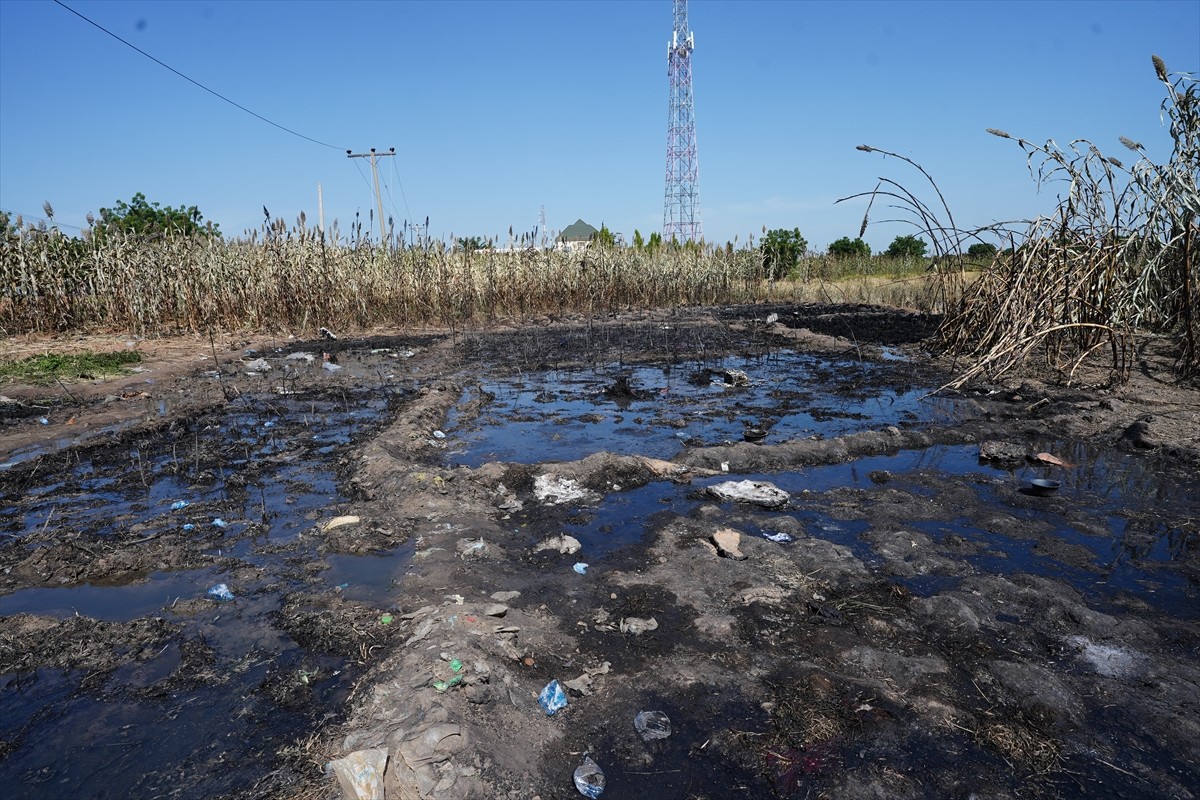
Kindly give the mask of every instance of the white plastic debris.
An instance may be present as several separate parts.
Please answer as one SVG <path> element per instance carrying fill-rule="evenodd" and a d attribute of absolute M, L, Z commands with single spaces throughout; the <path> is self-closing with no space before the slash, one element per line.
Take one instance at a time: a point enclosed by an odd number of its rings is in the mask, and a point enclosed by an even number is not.
<path fill-rule="evenodd" d="M 311 363 L 315 360 L 315 356 L 312 352 L 298 351 L 285 356 L 287 361 L 303 361 L 307 363 Z"/>
<path fill-rule="evenodd" d="M 372 749 L 354 752 L 343 758 L 330 762 L 330 767 L 337 778 L 345 800 L 377 800 L 384 796 L 384 777 L 388 756 L 388 749 Z"/>
<path fill-rule="evenodd" d="M 770 483 L 747 480 L 740 481 L 727 481 L 707 488 L 707 493 L 720 500 L 748 503 L 768 508 L 776 508 L 787 504 L 790 498 L 789 494 Z"/>
<path fill-rule="evenodd" d="M 254 373 L 268 371 L 272 368 L 269 362 L 264 358 L 259 358 L 247 363 L 246 366 L 247 370 Z"/>
<path fill-rule="evenodd" d="M 536 477 L 534 483 L 534 494 L 538 501 L 550 505 L 556 505 L 566 503 L 593 499 L 595 495 L 583 487 L 575 480 L 548 473 Z"/>
<path fill-rule="evenodd" d="M 359 516 L 353 515 L 343 515 L 332 518 L 322 526 L 322 530 L 328 531 L 346 525 L 356 524 L 361 521 Z"/>

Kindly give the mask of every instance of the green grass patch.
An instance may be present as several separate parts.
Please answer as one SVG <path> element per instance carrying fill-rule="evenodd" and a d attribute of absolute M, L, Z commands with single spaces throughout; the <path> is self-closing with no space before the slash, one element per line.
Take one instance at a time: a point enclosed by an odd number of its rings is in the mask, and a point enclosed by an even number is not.
<path fill-rule="evenodd" d="M 129 365 L 142 362 L 141 353 L 134 351 L 115 351 L 106 353 L 95 353 L 87 352 L 67 355 L 50 353 L 13 361 L 0 361 L 0 378 L 10 382 L 21 382 L 37 384 L 46 384 L 57 380 L 86 380 L 127 373 Z"/>

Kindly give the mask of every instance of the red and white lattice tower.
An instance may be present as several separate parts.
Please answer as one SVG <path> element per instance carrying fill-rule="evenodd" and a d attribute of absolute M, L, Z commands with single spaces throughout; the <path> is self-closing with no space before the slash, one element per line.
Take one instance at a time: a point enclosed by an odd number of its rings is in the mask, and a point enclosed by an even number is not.
<path fill-rule="evenodd" d="M 667 132 L 666 185 L 665 193 L 663 239 L 667 242 L 701 241 L 702 233 L 699 198 L 698 161 L 692 82 L 692 53 L 694 49 L 694 36 L 688 29 L 687 12 L 687 0 L 673 0 L 674 31 L 668 47 L 669 109 Z"/>

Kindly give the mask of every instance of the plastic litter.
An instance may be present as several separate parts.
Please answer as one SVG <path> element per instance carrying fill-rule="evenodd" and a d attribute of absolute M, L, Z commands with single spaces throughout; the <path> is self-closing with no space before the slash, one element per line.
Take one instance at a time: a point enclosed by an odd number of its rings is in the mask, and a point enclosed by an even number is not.
<path fill-rule="evenodd" d="M 555 505 L 595 499 L 596 495 L 583 487 L 576 480 L 548 473 L 536 477 L 534 481 L 534 494 L 538 501 L 548 505 Z"/>
<path fill-rule="evenodd" d="M 454 675 L 449 680 L 439 680 L 434 682 L 433 686 L 438 693 L 443 693 L 450 688 L 463 682 L 464 678 L 463 672 L 464 666 L 460 659 L 455 658 L 450 660 L 449 665 Z"/>
<path fill-rule="evenodd" d="M 335 372 L 343 368 L 339 365 L 328 361 L 324 361 L 322 365 L 323 369 L 330 372 Z"/>
<path fill-rule="evenodd" d="M 433 438 L 441 440 L 446 438 L 446 434 L 440 430 L 435 430 L 432 434 Z"/>
<path fill-rule="evenodd" d="M 38 422 L 42 425 L 48 425 L 50 424 L 48 418 L 44 417 L 40 417 Z"/>
<path fill-rule="evenodd" d="M 348 800 L 375 800 L 384 796 L 384 778 L 388 756 L 388 749 L 373 749 L 354 752 L 343 758 L 329 762 L 329 768 L 336 776 L 344 798 Z"/>
<path fill-rule="evenodd" d="M 187 507 L 190 503 L 185 500 L 179 500 L 172 503 L 171 506 L 171 510 L 179 510 Z"/>
<path fill-rule="evenodd" d="M 763 536 L 771 541 L 779 543 L 785 543 L 793 541 L 793 537 L 788 534 L 781 532 L 774 533 L 764 532 Z"/>
<path fill-rule="evenodd" d="M 671 722 L 666 714 L 660 711 L 641 711 L 635 716 L 634 726 L 641 737 L 647 743 L 655 740 L 664 739 L 670 736 L 672 732 Z"/>
<path fill-rule="evenodd" d="M 583 763 L 574 771 L 574 782 L 577 789 L 583 796 L 594 799 L 600 797 L 605 787 L 605 776 L 598 764 L 585 753 Z"/>
<path fill-rule="evenodd" d="M 210 587 L 207 591 L 207 595 L 221 601 L 230 601 L 234 599 L 234 595 L 225 583 L 220 583 Z"/>
<path fill-rule="evenodd" d="M 182 529 L 186 532 L 194 530 L 195 525 L 191 523 L 187 523 L 182 526 Z"/>
<path fill-rule="evenodd" d="M 568 706 L 567 698 L 561 686 L 557 680 L 552 680 L 541 692 L 538 697 L 539 704 L 541 705 L 548 715 L 553 715 L 556 711 Z"/>
<path fill-rule="evenodd" d="M 588 564 L 583 562 L 578 563 L 574 564 L 573 568 L 575 572 L 582 575 L 586 573 L 589 566 Z"/>
<path fill-rule="evenodd" d="M 387 625 L 392 623 L 394 619 L 393 615 L 386 613 L 381 615 L 380 620 L 381 624 Z"/>
<path fill-rule="evenodd" d="M 223 528 L 227 527 L 228 523 L 221 518 L 216 518 L 212 521 L 212 525 L 219 528 Z"/>

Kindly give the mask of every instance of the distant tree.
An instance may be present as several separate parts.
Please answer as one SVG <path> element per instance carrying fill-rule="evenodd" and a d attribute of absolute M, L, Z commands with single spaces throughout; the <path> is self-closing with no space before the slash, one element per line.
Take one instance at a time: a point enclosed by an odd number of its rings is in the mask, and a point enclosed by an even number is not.
<path fill-rule="evenodd" d="M 990 260 L 995 257 L 998 251 L 996 245 L 989 243 L 977 243 L 971 245 L 968 249 L 967 254 L 969 257 L 984 260 Z"/>
<path fill-rule="evenodd" d="M 93 224 L 93 231 L 122 231 L 146 235 L 158 233 L 180 233 L 188 235 L 199 234 L 209 236 L 221 236 L 217 223 L 203 221 L 203 215 L 196 206 L 173 208 L 169 206 L 163 207 L 157 202 L 149 203 L 144 194 L 139 192 L 135 194 L 129 203 L 119 200 L 113 208 L 100 208 L 100 219 Z"/>
<path fill-rule="evenodd" d="M 846 257 L 865 257 L 871 255 L 871 249 L 869 245 L 859 237 L 852 240 L 847 237 L 842 237 L 829 245 L 828 250 L 830 255 Z"/>
<path fill-rule="evenodd" d="M 656 251 L 662 248 L 663 244 L 663 240 L 661 234 L 658 232 L 652 232 L 647 242 L 647 250 L 652 251 Z"/>
<path fill-rule="evenodd" d="M 926 242 L 913 235 L 907 235 L 903 236 L 897 236 L 886 251 L 887 255 L 893 257 L 918 258 L 924 255 L 928 246 Z"/>
<path fill-rule="evenodd" d="M 603 222 L 601 228 L 592 237 L 592 242 L 600 247 L 611 248 L 615 246 L 616 242 L 614 235 Z"/>
<path fill-rule="evenodd" d="M 645 242 L 639 230 L 635 229 L 633 236 L 633 246 L 635 250 L 640 251 L 645 248 Z"/>
<path fill-rule="evenodd" d="M 471 237 L 463 237 L 456 240 L 458 247 L 463 250 L 470 253 L 478 250 L 487 249 L 488 245 L 485 239 L 477 236 Z"/>
<path fill-rule="evenodd" d="M 807 250 L 807 241 L 797 227 L 790 231 L 786 229 L 774 229 L 767 232 L 761 242 L 760 246 L 771 278 L 776 279 L 786 276 L 796 265 Z"/>

